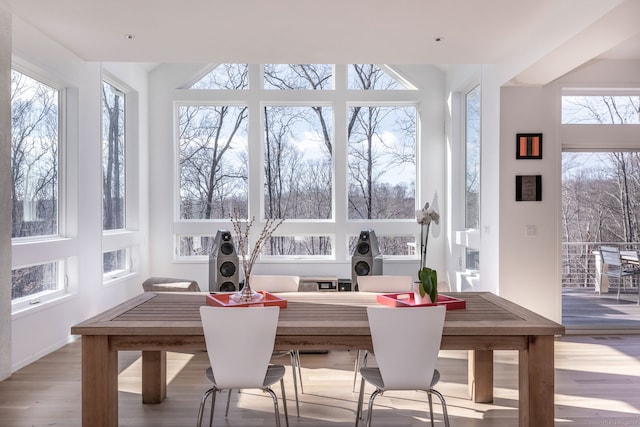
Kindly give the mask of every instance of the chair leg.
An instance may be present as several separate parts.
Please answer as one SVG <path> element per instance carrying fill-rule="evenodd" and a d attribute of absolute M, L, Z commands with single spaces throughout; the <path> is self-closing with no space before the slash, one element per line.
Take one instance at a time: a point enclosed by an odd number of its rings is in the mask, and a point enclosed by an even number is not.
<path fill-rule="evenodd" d="M 280 383 L 281 387 L 283 405 L 285 417 L 285 421 L 286 427 L 289 427 L 288 414 L 288 413 L 285 390 L 284 381 L 281 377 Z M 298 416 L 299 418 L 299 413 Z"/>
<path fill-rule="evenodd" d="M 354 367 L 354 374 L 352 390 L 354 393 L 356 389 L 357 375 L 359 371 L 360 366 L 360 362 L 361 350 L 357 350 Z"/>
<path fill-rule="evenodd" d="M 233 390 L 231 389 L 229 389 L 228 392 L 228 396 L 226 406 L 225 414 L 225 418 L 229 417 L 228 416 L 230 405 L 231 395 Z"/>
<path fill-rule="evenodd" d="M 296 370 L 299 368 L 298 362 L 298 358 L 296 356 L 297 350 L 290 351 L 291 364 L 294 386 L 294 392 L 295 396 L 296 408 L 297 417 L 300 417 L 299 405 L 298 392 L 298 383 Z M 301 377 L 300 379 L 300 384 L 302 384 Z"/>
<path fill-rule="evenodd" d="M 280 416 L 279 412 L 277 396 L 276 395 L 271 388 L 268 387 L 263 389 L 266 392 L 270 394 L 273 400 L 275 417 L 276 422 L 276 426 L 279 427 L 281 426 L 280 421 Z"/>
<path fill-rule="evenodd" d="M 303 383 L 302 378 L 301 367 L 301 363 L 300 354 L 299 350 L 295 350 L 297 368 L 298 370 L 298 375 L 300 387 L 300 393 L 304 395 Z M 298 416 L 299 418 L 299 413 Z"/>
<path fill-rule="evenodd" d="M 432 396 L 431 391 L 427 391 L 428 400 L 429 410 L 430 414 L 431 426 L 434 427 L 434 423 L 433 406 Z"/>
<path fill-rule="evenodd" d="M 366 425 L 367 427 L 371 427 L 372 417 L 372 412 L 374 399 L 376 398 L 378 394 L 382 394 L 380 389 L 376 389 L 372 394 L 369 400 L 368 409 L 367 419 L 367 423 Z"/>
<path fill-rule="evenodd" d="M 441 403 L 443 410 L 443 417 L 444 419 L 445 427 L 449 427 L 449 419 L 448 415 L 447 406 L 444 397 L 441 393 L 434 389 L 431 389 L 430 392 L 436 395 L 439 399 Z M 431 395 L 430 393 L 429 396 Z"/>
<path fill-rule="evenodd" d="M 212 427 L 213 423 L 214 409 L 215 407 L 216 395 L 218 391 L 218 390 L 214 388 L 212 395 L 212 399 L 210 413 L 210 422 L 209 427 Z"/>
<path fill-rule="evenodd" d="M 206 403 L 206 399 L 208 398 L 210 394 L 214 392 L 214 388 L 210 388 L 202 395 L 198 413 L 197 422 L 197 427 L 200 427 L 202 422 L 204 407 Z"/>
<path fill-rule="evenodd" d="M 362 416 L 362 411 L 363 401 L 365 382 L 364 378 L 362 378 L 361 383 L 358 400 L 357 407 L 356 416 L 355 427 L 357 427 L 358 423 Z"/>
<path fill-rule="evenodd" d="M 357 374 L 359 371 L 361 367 L 366 367 L 369 353 L 367 350 L 358 350 L 357 352 L 355 365 L 354 372 L 353 391 L 355 392 L 355 387 Z M 361 354 L 363 354 L 362 358 L 361 359 Z M 362 359 L 362 362 L 359 361 Z"/>

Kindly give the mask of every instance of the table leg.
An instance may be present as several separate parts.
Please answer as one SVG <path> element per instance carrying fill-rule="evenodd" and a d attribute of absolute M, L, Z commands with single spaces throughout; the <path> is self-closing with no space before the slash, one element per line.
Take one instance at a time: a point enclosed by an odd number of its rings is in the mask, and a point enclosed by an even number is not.
<path fill-rule="evenodd" d="M 109 350 L 109 336 L 100 336 L 84 335 L 82 339 L 82 427 L 118 427 L 118 373 L 117 352 Z"/>
<path fill-rule="evenodd" d="M 161 403 L 166 397 L 166 374 L 167 370 L 166 361 L 166 351 L 142 351 L 142 399 L 143 403 Z"/>
<path fill-rule="evenodd" d="M 554 336 L 530 336 L 528 350 L 520 350 L 519 355 L 519 427 L 531 426 L 540 427 L 554 427 L 554 397 L 555 392 L 554 381 Z"/>
<path fill-rule="evenodd" d="M 468 359 L 468 377 L 469 393 L 472 400 L 477 403 L 493 403 L 493 371 L 494 367 L 493 362 L 493 350 L 469 350 Z"/>

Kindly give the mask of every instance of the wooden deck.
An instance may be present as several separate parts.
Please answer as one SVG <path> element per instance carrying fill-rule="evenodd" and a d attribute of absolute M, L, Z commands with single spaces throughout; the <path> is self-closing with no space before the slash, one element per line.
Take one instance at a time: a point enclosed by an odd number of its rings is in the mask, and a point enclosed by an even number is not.
<path fill-rule="evenodd" d="M 589 334 L 594 333 L 629 333 L 640 334 L 640 307 L 637 303 L 638 299 L 637 288 L 629 288 L 625 293 L 621 293 L 620 300 L 617 299 L 617 289 L 613 288 L 607 294 L 599 294 L 592 289 L 572 289 L 563 289 L 562 303 L 563 315 L 562 322 L 566 329 L 567 334 L 585 333 Z"/>

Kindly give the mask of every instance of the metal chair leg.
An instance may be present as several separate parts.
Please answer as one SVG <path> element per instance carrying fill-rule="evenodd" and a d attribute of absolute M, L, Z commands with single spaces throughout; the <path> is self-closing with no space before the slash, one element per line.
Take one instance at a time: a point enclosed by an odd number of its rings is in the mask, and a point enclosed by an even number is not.
<path fill-rule="evenodd" d="M 229 417 L 228 416 L 230 406 L 230 402 L 231 398 L 232 389 L 229 389 L 228 392 L 228 396 L 226 406 L 225 414 L 225 418 Z"/>
<path fill-rule="evenodd" d="M 273 400 L 275 417 L 277 427 L 280 427 L 280 416 L 279 412 L 277 396 L 275 394 L 269 387 L 266 388 L 262 390 L 270 394 Z"/>
<path fill-rule="evenodd" d="M 356 417 L 355 427 L 357 427 L 359 421 L 362 417 L 362 411 L 364 392 L 365 382 L 364 377 L 361 381 L 361 385 L 358 399 Z"/>
<path fill-rule="evenodd" d="M 298 362 L 298 358 L 296 356 L 296 351 L 292 350 L 290 353 L 292 373 L 293 374 L 294 390 L 296 406 L 297 417 L 300 417 L 299 405 L 298 392 L 298 382 L 296 370 L 299 368 Z M 299 383 L 302 384 L 301 378 Z"/>
<path fill-rule="evenodd" d="M 303 383 L 302 378 L 301 367 L 301 363 L 300 354 L 299 350 L 295 350 L 297 366 L 298 370 L 298 375 L 300 387 L 300 393 L 304 395 Z"/>
<path fill-rule="evenodd" d="M 213 423 L 214 412 L 216 397 L 216 395 L 219 390 L 218 390 L 214 388 L 214 390 L 212 394 L 212 399 L 210 413 L 210 422 L 209 427 L 212 427 Z"/>
<path fill-rule="evenodd" d="M 431 427 L 434 427 L 434 423 L 433 406 L 432 395 L 430 389 L 428 392 L 427 390 L 428 402 L 430 415 Z"/>
<path fill-rule="evenodd" d="M 356 390 L 357 374 L 358 374 L 360 366 L 360 360 L 361 350 L 357 350 L 354 367 L 354 374 L 352 390 L 354 393 Z"/>
<path fill-rule="evenodd" d="M 367 423 L 366 425 L 367 427 L 371 427 L 372 417 L 372 415 L 373 403 L 376 396 L 382 393 L 380 389 L 376 389 L 372 394 L 369 400 L 368 409 L 367 419 Z"/>
<path fill-rule="evenodd" d="M 285 417 L 285 421 L 286 427 L 289 427 L 288 415 L 288 411 L 287 407 L 285 390 L 284 381 L 285 380 L 281 378 L 280 382 L 281 388 L 283 405 Z"/>
<path fill-rule="evenodd" d="M 208 398 L 210 394 L 214 393 L 214 389 L 210 388 L 202 395 L 198 413 L 197 422 L 197 427 L 200 427 L 202 422 L 204 407 L 206 403 L 206 399 Z"/>
<path fill-rule="evenodd" d="M 450 427 L 448 414 L 447 407 L 444 397 L 441 393 L 434 389 L 431 389 L 430 392 L 436 395 L 439 399 L 441 403 L 443 410 L 443 417 L 444 419 L 445 427 Z"/>

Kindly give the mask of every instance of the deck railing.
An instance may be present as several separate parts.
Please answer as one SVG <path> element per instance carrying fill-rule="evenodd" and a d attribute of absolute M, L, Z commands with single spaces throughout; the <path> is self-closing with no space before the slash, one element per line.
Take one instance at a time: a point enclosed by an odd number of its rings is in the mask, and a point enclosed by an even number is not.
<path fill-rule="evenodd" d="M 596 260 L 594 253 L 601 245 L 612 246 L 618 246 L 622 250 L 640 250 L 640 243 L 600 242 L 572 242 L 562 244 L 562 288 L 595 288 L 597 279 Z"/>

